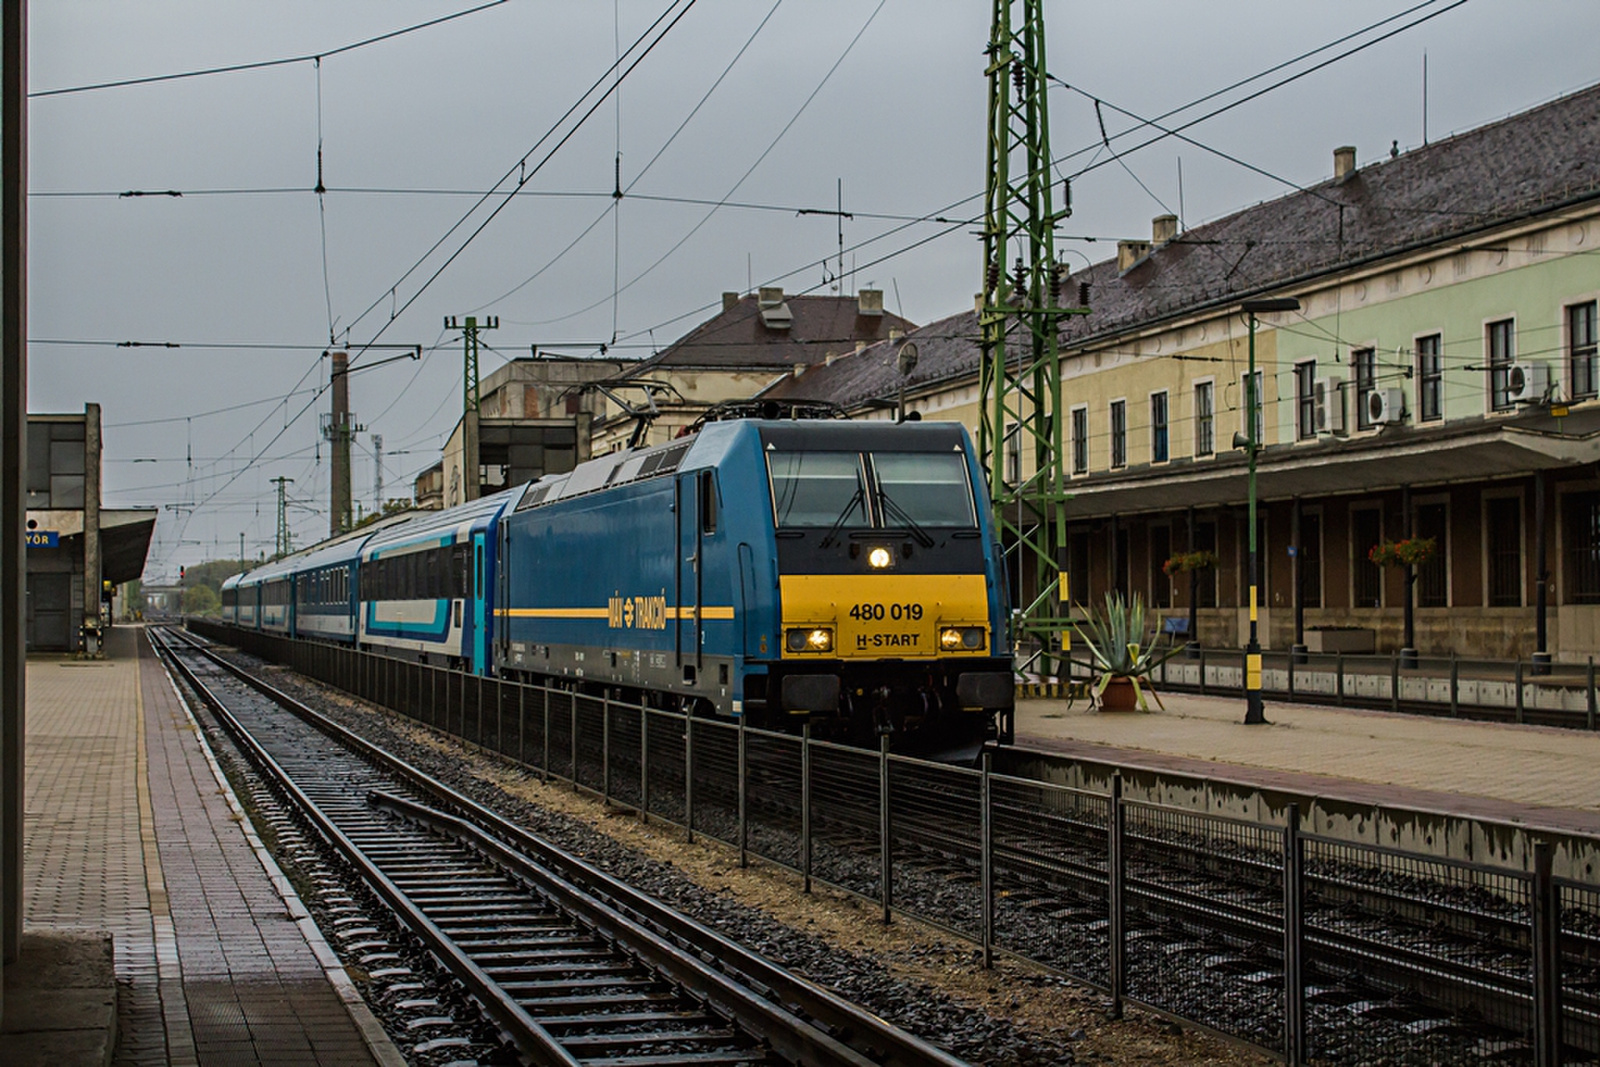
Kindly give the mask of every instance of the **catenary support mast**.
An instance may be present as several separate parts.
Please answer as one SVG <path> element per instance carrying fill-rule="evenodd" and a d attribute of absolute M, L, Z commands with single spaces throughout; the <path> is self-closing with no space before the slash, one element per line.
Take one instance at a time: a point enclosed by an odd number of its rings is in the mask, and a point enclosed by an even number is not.
<path fill-rule="evenodd" d="M 1063 185 L 1061 210 L 1053 208 L 1042 0 L 995 0 L 993 27 L 988 52 L 989 105 L 983 279 L 978 313 L 982 344 L 980 451 L 988 476 L 998 530 L 1013 557 L 1020 588 L 1013 637 L 1019 643 L 1019 669 L 1052 674 L 1056 653 L 1065 651 L 1070 597 L 1066 576 L 1065 454 L 1062 446 L 1067 414 L 1063 407 L 1057 332 L 1064 316 L 1086 313 L 1086 307 L 1060 305 L 1062 271 L 1054 260 L 1054 229 L 1070 212 L 1070 192 Z"/>

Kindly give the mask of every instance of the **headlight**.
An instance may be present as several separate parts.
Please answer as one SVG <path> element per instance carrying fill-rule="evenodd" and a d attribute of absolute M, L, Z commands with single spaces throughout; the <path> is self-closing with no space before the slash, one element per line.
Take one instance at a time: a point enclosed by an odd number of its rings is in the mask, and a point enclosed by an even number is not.
<path fill-rule="evenodd" d="M 874 569 L 884 569 L 890 567 L 893 561 L 893 555 L 890 549 L 879 546 L 871 548 L 868 554 L 868 565 Z"/>
<path fill-rule="evenodd" d="M 832 651 L 833 645 L 833 632 L 830 628 L 817 627 L 813 628 L 794 628 L 786 631 L 786 648 L 792 652 L 808 652 L 819 653 Z"/>
<path fill-rule="evenodd" d="M 939 643 L 942 651 L 973 650 L 982 649 L 984 642 L 984 630 L 980 627 L 945 627 L 939 631 Z"/>

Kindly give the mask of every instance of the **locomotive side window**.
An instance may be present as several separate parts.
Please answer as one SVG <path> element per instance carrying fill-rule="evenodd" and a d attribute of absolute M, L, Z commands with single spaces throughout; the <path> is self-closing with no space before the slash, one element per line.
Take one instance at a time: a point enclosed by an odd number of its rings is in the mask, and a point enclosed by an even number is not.
<path fill-rule="evenodd" d="M 863 526 L 868 524 L 859 455 L 852 452 L 773 452 L 768 454 L 776 522 L 779 527 L 806 527 Z"/>
<path fill-rule="evenodd" d="M 701 529 L 703 533 L 710 534 L 716 532 L 718 521 L 718 511 L 717 488 L 714 472 L 706 470 L 700 474 L 699 500 Z"/>
<path fill-rule="evenodd" d="M 920 527 L 969 528 L 975 525 L 972 496 L 965 459 L 960 453 L 903 453 L 873 452 L 871 458 L 882 513 L 888 525 L 897 525 L 897 515 Z"/>

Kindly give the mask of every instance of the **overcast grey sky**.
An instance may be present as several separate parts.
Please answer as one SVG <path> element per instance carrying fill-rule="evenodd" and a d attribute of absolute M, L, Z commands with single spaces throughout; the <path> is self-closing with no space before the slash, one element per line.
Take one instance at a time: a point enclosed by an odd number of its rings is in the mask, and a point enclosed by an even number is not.
<path fill-rule="evenodd" d="M 847 267 L 890 256 L 845 280 L 884 289 L 889 307 L 922 324 L 969 307 L 980 273 L 978 241 L 968 226 L 891 256 L 950 227 L 926 221 L 872 241 L 904 223 L 862 216 L 975 212 L 984 182 L 984 50 L 992 4 L 966 0 L 698 0 L 620 88 L 425 291 L 418 288 L 486 215 L 481 211 L 408 278 L 404 274 L 502 177 L 669 4 L 669 0 L 516 0 L 321 61 L 36 98 L 31 102 L 30 409 L 41 412 L 104 405 L 107 503 L 163 505 L 146 578 L 172 578 L 181 564 L 273 547 L 275 476 L 291 477 L 298 544 L 327 531 L 328 451 L 316 441 L 330 327 L 342 340 L 424 345 L 430 355 L 352 377 L 352 407 L 384 441 L 386 495 L 405 495 L 459 416 L 460 353 L 441 328 L 444 315 L 499 314 L 483 373 L 536 344 L 580 356 L 614 340 L 621 354 L 648 354 L 706 317 L 721 291 L 766 283 L 829 292 L 819 261 L 837 253 L 836 219 L 795 210 L 832 207 L 842 180 Z M 1423 143 L 1423 53 L 1428 57 L 1428 139 L 1480 125 L 1593 82 L 1600 16 L 1597 0 L 1435 0 L 1410 15 L 1170 120 L 1184 121 L 1435 11 L 1443 14 L 1187 130 L 1187 135 L 1303 186 L 1329 176 L 1335 145 L 1356 144 L 1361 162 Z M 1114 106 L 1147 117 L 1170 110 L 1419 4 L 1415 1 L 1127 0 L 1046 4 L 1050 73 Z M 30 83 L 34 92 L 318 53 L 475 6 L 470 0 L 288 0 L 219 4 L 211 0 L 58 0 L 31 4 Z M 1074 213 L 1062 233 L 1103 239 L 1058 243 L 1075 264 L 1113 254 L 1109 239 L 1148 236 L 1151 217 L 1171 207 L 1191 226 L 1289 191 L 1286 186 L 1170 138 L 1091 171 L 1074 183 Z M 1068 172 L 1106 157 L 1093 104 L 1060 88 L 1050 98 L 1052 149 Z M 371 506 L 374 466 L 365 434 L 356 449 L 355 495 Z M 1106 106 L 1101 114 L 1119 152 L 1147 138 L 1114 138 L 1134 123 Z M 669 197 L 767 206 L 711 208 L 644 198 Z M 319 87 L 325 199 L 316 198 Z M 183 197 L 62 196 L 131 191 L 183 191 Z M 112 347 L 109 343 L 176 342 L 180 349 Z M 619 149 L 624 200 L 610 199 Z"/>

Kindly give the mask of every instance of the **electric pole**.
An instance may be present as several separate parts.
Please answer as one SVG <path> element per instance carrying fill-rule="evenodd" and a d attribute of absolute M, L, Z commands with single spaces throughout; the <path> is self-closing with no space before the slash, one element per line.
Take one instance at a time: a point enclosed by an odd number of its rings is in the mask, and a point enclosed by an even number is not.
<path fill-rule="evenodd" d="M 445 330 L 462 330 L 464 351 L 464 399 L 463 412 L 479 412 L 479 382 L 478 331 L 498 328 L 498 316 L 489 316 L 481 324 L 475 316 L 467 316 L 459 323 L 456 316 L 449 316 L 444 319 Z"/>
<path fill-rule="evenodd" d="M 293 479 L 281 476 L 270 480 L 277 485 L 277 514 L 276 557 L 280 558 L 287 555 L 291 550 L 291 535 L 288 527 L 286 486 L 293 483 Z"/>
<path fill-rule="evenodd" d="M 372 434 L 371 438 L 374 455 L 374 493 L 375 503 L 374 514 L 382 514 L 384 507 L 383 438 L 381 434 Z"/>
<path fill-rule="evenodd" d="M 356 424 L 349 408 L 349 353 L 343 349 L 326 353 L 331 357 L 332 367 L 330 376 L 331 410 L 325 419 L 322 429 L 323 435 L 331 444 L 332 460 L 330 526 L 330 535 L 337 535 L 352 528 L 351 441 L 354 434 L 363 431 L 366 427 Z"/>
<path fill-rule="evenodd" d="M 1032 660 L 1039 676 L 1053 673 L 1052 657 L 1068 650 L 1070 599 L 1066 573 L 1066 459 L 1062 446 L 1065 421 L 1058 353 L 1058 331 L 1065 316 L 1088 313 L 1086 306 L 1061 307 L 1060 288 L 1065 272 L 1055 261 L 1054 234 L 1058 222 L 1070 214 L 1070 190 L 1063 185 L 1061 211 L 1053 208 L 1042 0 L 995 0 L 987 73 L 989 80 L 987 184 L 983 240 L 983 277 L 979 323 L 983 351 L 980 386 L 979 448 L 988 476 L 998 531 L 1017 551 L 1018 602 L 1013 639 L 1035 645 L 1032 655 L 1019 647 L 1021 670 Z M 1006 478 L 1006 439 L 1014 432 L 1023 459 L 1032 454 L 1033 471 L 1018 463 L 1014 485 Z"/>

